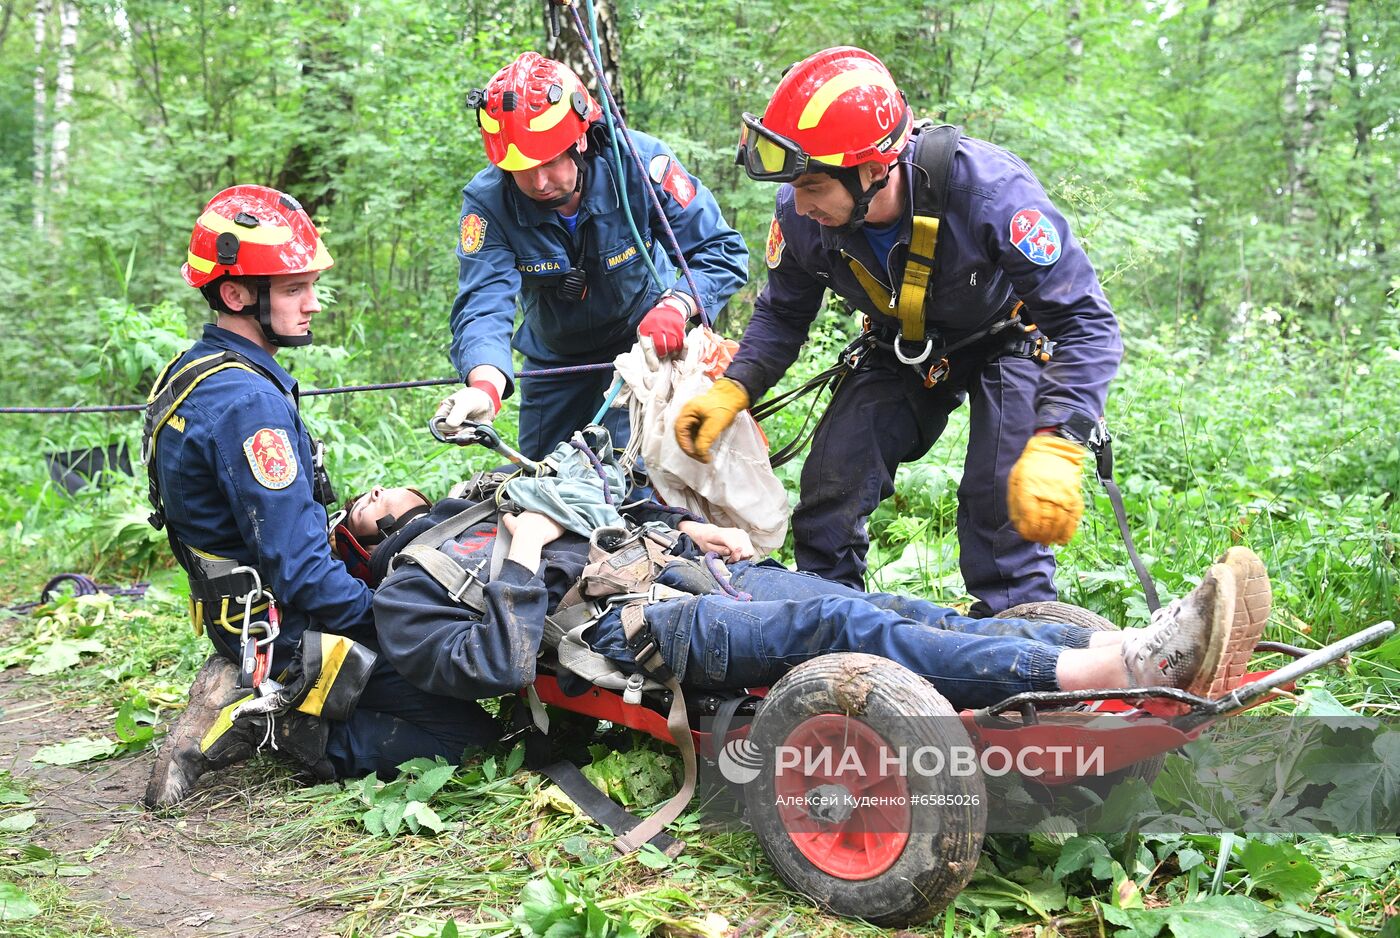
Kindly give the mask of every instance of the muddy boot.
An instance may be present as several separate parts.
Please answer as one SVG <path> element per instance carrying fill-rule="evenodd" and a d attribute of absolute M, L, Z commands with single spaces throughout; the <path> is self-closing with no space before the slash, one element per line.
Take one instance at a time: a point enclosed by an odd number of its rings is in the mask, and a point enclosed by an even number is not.
<path fill-rule="evenodd" d="M 1123 641 L 1122 655 L 1132 687 L 1162 686 L 1177 687 L 1194 694 L 1205 695 L 1227 670 L 1226 649 L 1230 646 L 1236 600 L 1235 578 L 1230 565 L 1214 564 L 1196 589 L 1155 612 L 1150 627 L 1128 631 Z"/>
<path fill-rule="evenodd" d="M 330 781 L 336 777 L 334 769 L 325 756 L 330 725 L 324 720 L 294 710 L 273 716 L 273 732 L 268 746 L 280 757 L 291 764 L 297 773 L 315 781 Z"/>
<path fill-rule="evenodd" d="M 252 692 L 237 687 L 238 669 L 234 663 L 215 653 L 199 670 L 189 695 L 189 704 L 168 734 L 157 757 L 143 800 L 146 806 L 153 809 L 171 806 L 183 800 L 201 775 L 212 769 L 225 767 L 250 758 L 256 751 L 267 729 L 264 721 L 232 721 L 232 711 L 252 696 Z"/>
<path fill-rule="evenodd" d="M 1217 561 L 1230 567 L 1235 579 L 1236 595 L 1230 638 L 1224 653 L 1224 659 L 1207 696 L 1217 697 L 1233 689 L 1246 671 L 1253 650 L 1260 638 L 1271 611 L 1271 585 L 1264 565 L 1257 555 L 1247 547 L 1237 546 L 1228 549 Z"/>

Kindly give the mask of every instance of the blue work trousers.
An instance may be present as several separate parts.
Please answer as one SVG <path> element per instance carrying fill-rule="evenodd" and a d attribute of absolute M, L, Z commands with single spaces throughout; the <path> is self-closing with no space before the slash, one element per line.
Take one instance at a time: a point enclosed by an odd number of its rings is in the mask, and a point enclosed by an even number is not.
<path fill-rule="evenodd" d="M 685 685 L 700 688 L 767 687 L 802 662 L 830 653 L 859 652 L 887 657 L 925 678 L 957 708 L 988 706 L 1018 692 L 1057 690 L 1056 667 L 1062 649 L 1087 647 L 1092 630 L 1072 625 L 1035 623 L 1017 619 L 972 618 L 914 597 L 866 593 L 767 563 L 734 565 L 733 586 L 754 596 L 749 602 L 718 594 L 657 602 L 645 608 L 646 619 L 669 666 Z M 617 611 L 602 618 L 591 641 L 595 650 L 626 665 L 628 658 Z"/>
<path fill-rule="evenodd" d="M 335 770 L 335 778 L 357 778 L 374 772 L 389 779 L 397 774 L 397 765 L 414 758 L 441 756 L 455 765 L 469 746 L 487 746 L 502 736 L 497 721 L 477 703 L 424 692 L 403 679 L 380 653 L 348 721 L 326 721 L 329 727 L 325 756 Z M 234 642 L 214 640 L 219 652 L 237 663 Z M 274 656 L 274 669 L 287 665 L 290 652 L 284 657 Z"/>
<path fill-rule="evenodd" d="M 521 400 L 518 406 L 519 450 L 529 459 L 541 459 L 577 431 L 591 423 L 602 405 L 614 377 L 614 370 L 601 370 L 527 377 L 519 380 Z M 624 409 L 611 408 L 602 423 L 609 430 L 614 448 L 624 448 L 631 436 L 628 412 Z M 523 359 L 524 371 L 564 367 L 568 364 L 528 358 Z"/>
<path fill-rule="evenodd" d="M 885 351 L 872 351 L 862 368 L 846 377 L 831 401 L 817 429 L 801 475 L 801 498 L 792 518 L 797 568 L 855 587 L 863 586 L 869 540 L 866 521 L 880 503 L 893 494 L 897 466 L 921 458 L 946 429 L 949 413 L 968 399 L 970 408 L 969 440 L 958 496 L 957 525 L 962 576 L 969 592 L 978 599 L 970 614 L 985 617 L 1024 602 L 1056 600 L 1054 555 L 1047 547 L 1022 539 L 1010 522 L 1006 503 L 1007 477 L 1035 428 L 1035 398 L 1042 365 L 1029 359 L 999 354 L 1001 339 L 991 339 L 953 355 L 949 378 L 928 389 L 916 371 Z"/>

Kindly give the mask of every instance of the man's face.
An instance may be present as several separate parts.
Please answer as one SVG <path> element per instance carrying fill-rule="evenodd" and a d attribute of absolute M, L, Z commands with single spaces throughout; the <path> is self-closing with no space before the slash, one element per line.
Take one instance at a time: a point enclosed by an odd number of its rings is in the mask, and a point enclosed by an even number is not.
<path fill-rule="evenodd" d="M 510 174 L 521 192 L 532 200 L 550 205 L 569 199 L 573 194 L 577 183 L 578 167 L 567 150 L 555 158 L 531 169 L 514 171 Z"/>
<path fill-rule="evenodd" d="M 312 316 L 321 310 L 317 295 L 316 284 L 320 276 L 319 271 L 299 274 L 280 275 L 269 278 L 269 305 L 273 331 L 280 335 L 293 337 L 306 334 L 310 329 Z M 257 295 L 254 286 L 237 280 L 230 280 L 222 287 L 224 300 L 234 312 L 256 312 Z"/>
<path fill-rule="evenodd" d="M 792 184 L 794 190 L 796 211 L 827 227 L 838 227 L 847 223 L 850 219 L 854 209 L 854 199 L 845 186 L 832 175 L 822 172 L 812 172 L 798 177 Z"/>
<path fill-rule="evenodd" d="M 312 316 L 321 310 L 317 295 L 316 284 L 320 275 L 318 271 L 309 273 L 270 277 L 269 301 L 273 331 L 281 335 L 298 336 L 306 334 L 310 329 Z"/>
<path fill-rule="evenodd" d="M 356 499 L 343 522 L 347 529 L 362 543 L 376 542 L 380 536 L 378 521 L 389 516 L 401 517 L 410 510 L 429 504 L 421 494 L 407 487 L 388 488 L 377 486 Z"/>

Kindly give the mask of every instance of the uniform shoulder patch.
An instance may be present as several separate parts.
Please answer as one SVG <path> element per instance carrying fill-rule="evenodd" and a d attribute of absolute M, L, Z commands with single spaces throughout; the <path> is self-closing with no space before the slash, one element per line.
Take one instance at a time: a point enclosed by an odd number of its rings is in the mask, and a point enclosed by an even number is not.
<path fill-rule="evenodd" d="M 1010 240 L 1014 247 L 1034 263 L 1041 266 L 1050 266 L 1058 260 L 1061 252 L 1061 242 L 1059 234 L 1052 222 L 1039 209 L 1023 208 L 1015 213 L 1010 223 Z"/>
<path fill-rule="evenodd" d="M 675 160 L 663 153 L 653 157 L 649 164 L 649 176 L 676 200 L 682 208 L 688 207 L 696 194 L 696 188 L 686 173 Z"/>
<path fill-rule="evenodd" d="M 662 183 L 665 177 L 666 172 L 671 162 L 670 157 L 664 153 L 660 153 L 653 157 L 649 164 L 649 174 L 652 181 L 658 184 Z"/>
<path fill-rule="evenodd" d="M 476 213 L 470 213 L 462 218 L 460 225 L 460 249 L 465 254 L 473 254 L 480 250 L 483 244 L 487 226 L 486 220 Z"/>
<path fill-rule="evenodd" d="M 780 224 L 776 216 L 771 221 L 767 240 L 765 256 L 767 265 L 770 269 L 774 269 L 780 264 L 785 246 L 785 242 Z"/>
<path fill-rule="evenodd" d="M 284 489 L 297 478 L 298 472 L 295 450 L 285 429 L 277 428 L 262 428 L 244 441 L 243 449 L 254 478 L 264 487 L 273 490 Z"/>

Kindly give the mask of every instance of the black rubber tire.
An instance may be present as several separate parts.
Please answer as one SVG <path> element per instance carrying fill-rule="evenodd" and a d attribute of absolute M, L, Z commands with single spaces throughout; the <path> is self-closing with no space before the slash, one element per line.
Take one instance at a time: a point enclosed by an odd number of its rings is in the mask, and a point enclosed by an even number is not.
<path fill-rule="evenodd" d="M 1067 603 L 1056 601 L 1042 601 L 1019 604 L 998 614 L 997 618 L 1017 618 L 1037 622 L 1067 623 L 1097 631 L 1121 631 L 1120 627 L 1111 621 L 1089 610 Z M 1108 792 L 1119 783 L 1134 778 L 1141 778 L 1150 787 L 1164 766 L 1166 754 L 1161 754 L 1137 762 L 1104 776 L 1084 779 L 1079 783 L 1102 797 L 1107 797 Z"/>
<path fill-rule="evenodd" d="M 747 814 L 764 851 L 783 880 L 826 911 L 894 928 L 930 920 L 952 902 L 974 874 L 986 828 L 987 799 L 981 771 L 955 776 L 951 773 L 902 773 L 912 805 L 917 794 L 945 807 L 911 807 L 910 837 L 888 868 L 866 879 L 845 879 L 820 869 L 797 848 L 776 805 L 775 751 L 801 723 L 826 713 L 856 717 L 892 747 L 969 747 L 973 746 L 954 709 L 929 683 L 891 660 L 866 654 L 832 654 L 807 662 L 774 684 L 756 715 L 749 737 L 762 761 L 758 777 L 744 787 Z"/>

